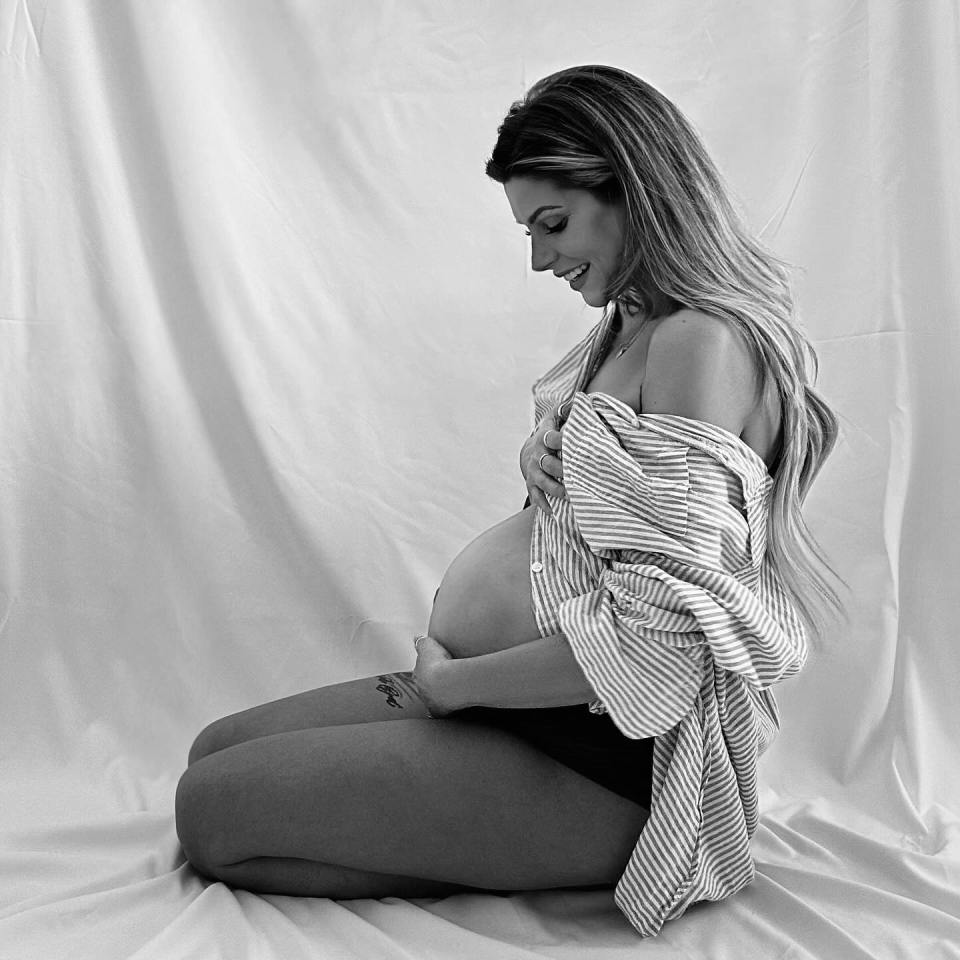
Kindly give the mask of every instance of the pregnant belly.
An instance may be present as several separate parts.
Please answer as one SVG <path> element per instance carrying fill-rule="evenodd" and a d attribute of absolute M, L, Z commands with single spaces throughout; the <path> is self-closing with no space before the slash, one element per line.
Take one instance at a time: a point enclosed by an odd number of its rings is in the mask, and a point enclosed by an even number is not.
<path fill-rule="evenodd" d="M 435 600 L 427 632 L 439 641 L 457 658 L 477 656 L 536 640 L 540 635 L 533 613 L 531 598 L 529 560 L 530 542 L 535 508 L 530 507 L 502 521 L 473 540 L 454 560 L 445 573 Z"/>

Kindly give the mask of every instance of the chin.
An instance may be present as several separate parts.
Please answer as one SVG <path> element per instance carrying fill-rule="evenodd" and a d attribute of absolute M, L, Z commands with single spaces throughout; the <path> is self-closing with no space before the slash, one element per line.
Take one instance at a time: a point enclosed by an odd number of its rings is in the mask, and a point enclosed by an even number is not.
<path fill-rule="evenodd" d="M 592 307 L 606 307 L 607 301 L 601 297 L 594 293 L 591 292 L 585 291 L 581 291 L 581 296 L 586 304 Z"/>

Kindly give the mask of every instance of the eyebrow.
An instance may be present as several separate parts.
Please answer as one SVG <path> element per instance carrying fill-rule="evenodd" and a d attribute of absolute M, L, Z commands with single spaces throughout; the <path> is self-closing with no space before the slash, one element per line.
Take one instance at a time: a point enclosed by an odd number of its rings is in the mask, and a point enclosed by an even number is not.
<path fill-rule="evenodd" d="M 544 211 L 552 209 L 560 209 L 561 205 L 545 205 L 538 208 L 535 211 L 526 222 L 526 226 L 532 226 L 534 222 Z"/>

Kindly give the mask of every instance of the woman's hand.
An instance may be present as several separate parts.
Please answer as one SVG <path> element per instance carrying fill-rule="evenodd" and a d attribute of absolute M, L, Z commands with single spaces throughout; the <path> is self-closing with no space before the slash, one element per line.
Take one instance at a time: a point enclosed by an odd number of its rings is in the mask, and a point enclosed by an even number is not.
<path fill-rule="evenodd" d="M 442 718 L 457 709 L 454 705 L 447 704 L 442 699 L 441 693 L 443 685 L 440 681 L 445 664 L 455 659 L 437 639 L 422 634 L 414 639 L 414 644 L 417 651 L 417 660 L 411 675 L 431 718 Z"/>
<path fill-rule="evenodd" d="M 552 516 L 552 511 L 546 498 L 547 493 L 557 497 L 566 497 L 566 492 L 563 483 L 562 444 L 561 432 L 557 425 L 557 407 L 540 421 L 535 432 L 523 445 L 520 457 L 520 465 L 531 503 Z"/>

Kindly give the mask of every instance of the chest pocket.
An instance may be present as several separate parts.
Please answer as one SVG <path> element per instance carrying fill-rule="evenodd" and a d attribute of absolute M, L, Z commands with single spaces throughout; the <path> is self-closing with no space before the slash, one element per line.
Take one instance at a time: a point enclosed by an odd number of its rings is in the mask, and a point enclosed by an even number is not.
<path fill-rule="evenodd" d="M 660 439 L 655 450 L 638 453 L 628 441 L 626 449 L 632 458 L 639 461 L 635 467 L 637 474 L 636 481 L 639 491 L 644 516 L 651 525 L 673 539 L 681 539 L 686 536 L 688 527 L 690 480 L 687 448 L 681 445 L 669 444 L 665 446 Z"/>
<path fill-rule="evenodd" d="M 621 559 L 624 552 L 659 552 L 679 558 L 688 558 L 690 550 L 686 542 L 688 524 L 690 483 L 686 448 L 679 445 L 663 445 L 643 452 L 608 435 L 602 443 L 564 444 L 565 482 L 580 532 L 593 551 L 606 559 Z"/>

